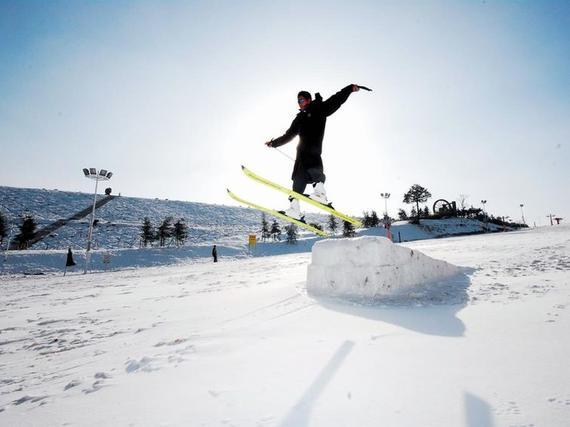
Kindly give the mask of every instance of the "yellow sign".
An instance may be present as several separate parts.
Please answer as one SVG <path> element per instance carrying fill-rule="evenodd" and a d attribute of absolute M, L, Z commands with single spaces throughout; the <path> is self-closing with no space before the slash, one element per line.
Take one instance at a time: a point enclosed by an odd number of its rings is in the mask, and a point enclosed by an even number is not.
<path fill-rule="evenodd" d="M 248 242 L 250 247 L 255 247 L 257 242 L 257 238 L 256 234 L 249 234 L 249 240 Z"/>

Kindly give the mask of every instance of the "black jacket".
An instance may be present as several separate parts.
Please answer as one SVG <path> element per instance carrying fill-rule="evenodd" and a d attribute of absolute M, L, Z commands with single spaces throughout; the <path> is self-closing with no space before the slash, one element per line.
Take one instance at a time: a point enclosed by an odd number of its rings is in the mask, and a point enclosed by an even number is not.
<path fill-rule="evenodd" d="M 326 122 L 326 118 L 336 112 L 347 99 L 352 92 L 352 85 L 349 85 L 326 100 L 322 102 L 322 98 L 318 94 L 312 102 L 308 105 L 306 109 L 299 112 L 293 121 L 289 129 L 281 136 L 272 141 L 272 147 L 278 147 L 289 142 L 297 135 L 299 135 L 299 142 L 297 148 L 297 154 L 292 177 L 305 175 L 307 170 L 315 168 L 322 170 L 323 166 L 321 157 L 323 140 Z"/>
<path fill-rule="evenodd" d="M 68 250 L 66 262 L 66 267 L 75 266 L 76 264 L 76 262 L 74 261 L 72 252 L 70 248 Z"/>

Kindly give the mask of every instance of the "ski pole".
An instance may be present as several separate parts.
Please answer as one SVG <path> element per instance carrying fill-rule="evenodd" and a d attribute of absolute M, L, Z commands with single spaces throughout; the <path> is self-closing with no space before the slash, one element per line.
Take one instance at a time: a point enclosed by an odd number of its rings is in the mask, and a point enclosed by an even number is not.
<path fill-rule="evenodd" d="M 272 147 L 274 148 L 281 154 L 289 159 L 294 162 L 296 160 L 294 159 L 290 156 L 276 147 Z"/>

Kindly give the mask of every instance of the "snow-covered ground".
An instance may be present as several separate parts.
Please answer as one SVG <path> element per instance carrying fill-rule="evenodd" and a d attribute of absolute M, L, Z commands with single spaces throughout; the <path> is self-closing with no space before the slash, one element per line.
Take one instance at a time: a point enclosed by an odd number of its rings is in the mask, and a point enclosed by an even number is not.
<path fill-rule="evenodd" d="M 408 242 L 404 246 L 463 268 L 464 273 L 400 300 L 360 304 L 327 297 L 313 298 L 306 293 L 307 268 L 311 261 L 311 253 L 224 260 L 216 264 L 201 262 L 84 275 L 0 277 L 1 312 L 0 341 L 0 426 L 28 425 L 355 426 L 567 426 L 570 415 L 570 372 L 568 368 L 570 317 L 570 228 L 561 226 L 521 231 Z"/>

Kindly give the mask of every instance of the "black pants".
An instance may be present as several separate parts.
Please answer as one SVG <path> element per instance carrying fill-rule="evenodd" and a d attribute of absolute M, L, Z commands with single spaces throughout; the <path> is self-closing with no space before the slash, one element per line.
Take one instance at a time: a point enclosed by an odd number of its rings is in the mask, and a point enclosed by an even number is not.
<path fill-rule="evenodd" d="M 298 193 L 303 194 L 307 185 L 311 183 L 325 182 L 326 178 L 322 168 L 312 168 L 304 171 L 306 173 L 295 175 L 293 178 L 293 185 L 292 190 Z"/>

